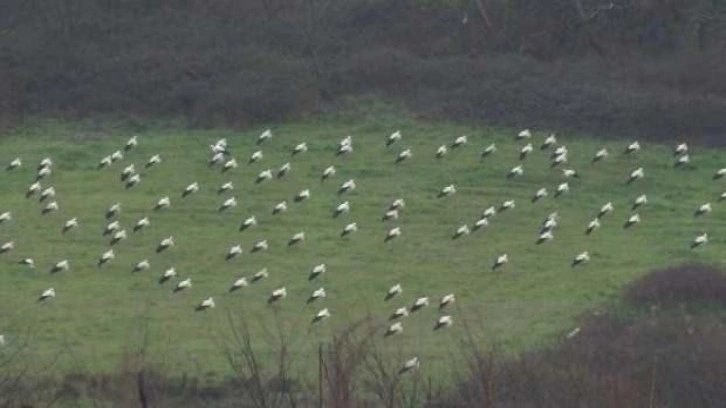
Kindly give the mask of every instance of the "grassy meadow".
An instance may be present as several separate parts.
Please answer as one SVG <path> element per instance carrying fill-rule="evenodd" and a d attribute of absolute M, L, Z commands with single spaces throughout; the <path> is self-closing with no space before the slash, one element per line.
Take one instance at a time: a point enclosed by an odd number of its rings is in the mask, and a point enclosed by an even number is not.
<path fill-rule="evenodd" d="M 370 315 L 380 327 L 381 345 L 396 365 L 414 354 L 422 360 L 421 370 L 443 371 L 465 332 L 471 332 L 481 344 L 516 352 L 548 344 L 571 330 L 580 314 L 617 300 L 622 286 L 652 269 L 683 262 L 720 263 L 726 228 L 726 212 L 718 201 L 726 180 L 712 180 L 713 173 L 726 164 L 726 154 L 691 145 L 691 165 L 674 169 L 673 146 L 641 142 L 643 149 L 632 155 L 621 154 L 629 141 L 607 141 L 580 135 L 558 134 L 558 141 L 569 148 L 569 163 L 551 169 L 550 150 L 539 150 L 548 132 L 533 130 L 534 152 L 520 163 L 518 129 L 475 128 L 386 115 L 273 125 L 242 130 L 190 130 L 179 126 L 149 125 L 134 129 L 113 123 L 41 122 L 7 131 L 0 140 L 0 163 L 3 167 L 17 156 L 23 160 L 22 168 L 0 172 L 0 213 L 10 210 L 13 219 L 0 225 L 0 242 L 15 241 L 15 248 L 0 255 L 0 331 L 9 347 L 27 342 L 33 364 L 52 365 L 63 371 L 84 370 L 99 372 L 114 369 L 124 353 L 146 343 L 148 357 L 169 373 L 201 373 L 213 381 L 230 374 L 222 349 L 231 341 L 230 319 L 250 325 L 254 345 L 262 354 L 273 351 L 278 329 L 287 339 L 301 369 L 312 363 L 319 343 L 355 321 Z M 55 187 L 59 211 L 42 216 L 38 197 L 24 197 L 40 159 L 53 158 L 53 173 L 40 184 Z M 118 201 L 123 206 L 118 218 L 130 237 L 114 246 L 116 259 L 97 268 L 99 256 L 109 248 L 109 236 L 102 236 L 107 208 Z M 419 296 L 430 296 L 431 305 L 403 319 L 404 332 L 382 340 L 392 310 L 412 304 Z M 491 217 L 490 225 L 454 241 L 451 236 L 461 224 L 473 225 L 485 208 L 515 199 L 517 207 Z M 208 165 L 211 144 L 224 136 L 240 166 L 225 173 Z M 453 327 L 434 332 L 440 296 L 454 292 L 458 302 L 444 312 L 454 318 Z M 536 246 L 541 220 L 556 210 L 561 218 L 554 240 Z M 140 141 L 121 161 L 99 170 L 99 160 L 117 150 L 135 133 Z M 627 230 L 622 228 L 635 197 L 647 193 L 649 203 L 638 210 L 643 222 Z M 267 267 L 269 277 L 232 293 L 228 290 L 235 279 L 252 274 Z M 612 200 L 615 210 L 603 218 L 601 228 L 587 236 L 583 231 L 602 205 Z M 268 167 L 274 172 L 288 160 L 293 168 L 286 177 L 255 184 L 257 174 Z M 134 162 L 143 181 L 128 190 L 119 179 L 122 168 Z M 256 146 L 257 136 L 269 126 L 275 136 L 260 146 L 265 156 L 257 163 L 246 162 Z M 398 220 L 382 222 L 381 218 L 390 203 L 401 196 L 407 203 Z M 580 179 L 569 179 L 571 191 L 555 199 L 554 190 L 564 179 L 561 168 L 577 169 Z M 436 160 L 436 148 L 466 134 L 469 143 Z M 353 154 L 336 156 L 337 142 L 347 135 L 353 136 Z M 688 248 L 693 237 L 708 231 L 711 243 L 694 251 Z M 266 300 L 273 289 L 286 286 L 288 297 L 271 306 Z M 173 234 L 175 246 L 159 254 L 154 251 L 159 240 Z M 318 324 L 310 325 L 313 314 L 326 306 L 333 316 Z M 328 271 L 313 281 L 307 280 L 311 267 L 325 262 Z M 572 257 L 587 249 L 591 262 L 571 268 Z M 399 281 L 403 294 L 384 303 L 385 291 Z M 693 211 L 704 202 L 713 202 L 713 213 L 696 218 Z M 349 199 L 351 212 L 333 219 L 335 205 Z M 385 232 L 397 225 L 403 229 L 400 238 L 384 244 Z M 236 196 L 239 206 L 220 213 L 217 207 L 230 196 Z M 337 191 L 343 181 L 353 178 L 357 189 L 339 196 Z M 70 270 L 50 274 L 51 264 L 68 258 Z M 179 277 L 160 285 L 161 273 L 173 265 Z M 53 286 L 57 297 L 43 303 L 36 301 L 41 291 Z M 359 231 L 343 239 L 339 233 L 348 222 L 357 222 Z M 196 313 L 195 306 L 212 295 L 216 308 Z M 151 227 L 132 234 L 133 223 L 148 215 Z M 645 178 L 626 185 L 630 171 L 643 166 Z M 189 277 L 194 285 L 188 290 L 174 294 L 174 284 Z M 244 254 L 225 261 L 228 247 L 241 243 Z M 305 300 L 322 285 L 328 297 L 309 304 Z M 438 190 L 451 183 L 457 186 L 455 195 L 438 199 Z M 501 253 L 509 254 L 509 263 L 495 272 L 491 266 Z M 251 253 L 254 241 L 268 239 L 270 251 Z M 397 129 L 404 138 L 387 149 L 384 139 Z M 200 192 L 181 199 L 182 189 L 197 180 Z M 320 175 L 326 166 L 335 165 L 338 174 L 322 183 Z M 162 196 L 170 196 L 171 208 L 153 211 L 154 205 Z M 608 159 L 592 164 L 594 153 L 605 146 L 610 152 Z M 64 221 L 77 216 L 79 227 L 62 235 Z M 253 214 L 260 224 L 240 232 L 240 223 Z M 533 204 L 531 197 L 539 187 L 547 187 L 549 196 Z M 288 248 L 289 237 L 304 230 L 306 241 Z M 309 151 L 291 158 L 292 147 L 305 140 Z M 288 212 L 271 215 L 273 205 L 288 199 Z M 295 204 L 293 195 L 308 187 L 311 199 Z M 145 258 L 152 264 L 148 270 L 132 273 L 133 265 Z M 523 177 L 507 179 L 509 169 L 523 163 Z M 162 163 L 147 169 L 143 166 L 152 154 L 161 154 Z M 396 155 L 408 147 L 414 157 L 395 165 Z M 482 160 L 479 153 L 493 142 L 499 151 Z M 216 190 L 227 180 L 235 183 L 232 191 L 219 195 Z M 33 269 L 18 263 L 27 256 L 36 260 Z"/>

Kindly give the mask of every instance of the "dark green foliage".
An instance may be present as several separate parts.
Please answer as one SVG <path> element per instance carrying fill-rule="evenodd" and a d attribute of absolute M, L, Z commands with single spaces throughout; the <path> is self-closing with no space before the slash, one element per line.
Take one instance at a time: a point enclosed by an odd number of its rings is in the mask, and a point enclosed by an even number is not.
<path fill-rule="evenodd" d="M 682 306 L 697 303 L 709 303 L 726 307 L 726 277 L 720 269 L 703 265 L 689 265 L 680 267 L 676 267 L 653 272 L 634 282 L 630 285 L 626 294 L 626 298 L 635 305 L 649 307 L 665 307 Z"/>
<path fill-rule="evenodd" d="M 321 0 L 105 1 L 75 0 L 49 5 L 36 1 L 7 0 L 0 10 L 0 119 L 10 123 L 28 114 L 59 114 L 88 116 L 99 113 L 184 117 L 193 125 L 243 125 L 317 113 L 348 96 L 373 93 L 405 102 L 432 117 L 474 120 L 521 126 L 544 126 L 612 134 L 671 136 L 687 134 L 709 142 L 725 130 L 721 115 L 726 106 L 725 67 L 726 7 L 723 2 L 703 1 L 496 0 L 446 1 Z"/>

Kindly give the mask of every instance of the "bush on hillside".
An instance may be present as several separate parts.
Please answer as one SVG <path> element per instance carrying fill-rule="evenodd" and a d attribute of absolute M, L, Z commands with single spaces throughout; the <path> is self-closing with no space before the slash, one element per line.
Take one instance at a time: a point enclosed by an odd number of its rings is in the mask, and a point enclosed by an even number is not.
<path fill-rule="evenodd" d="M 726 306 L 726 274 L 719 269 L 704 265 L 694 264 L 669 268 L 653 272 L 630 284 L 625 293 L 625 298 L 633 304 L 640 306 L 673 306 L 690 303 L 701 303 L 706 302 Z"/>
<path fill-rule="evenodd" d="M 488 406 L 547 407 L 602 406 L 723 406 L 726 402 L 726 390 L 718 385 L 726 374 L 726 352 L 721 345 L 726 339 L 726 326 L 717 319 L 667 315 L 626 322 L 612 316 L 605 315 L 587 319 L 580 327 L 580 331 L 551 350 L 531 352 L 512 359 L 493 354 L 477 353 L 458 383 L 455 391 L 442 398 L 440 406 L 455 407 Z"/>

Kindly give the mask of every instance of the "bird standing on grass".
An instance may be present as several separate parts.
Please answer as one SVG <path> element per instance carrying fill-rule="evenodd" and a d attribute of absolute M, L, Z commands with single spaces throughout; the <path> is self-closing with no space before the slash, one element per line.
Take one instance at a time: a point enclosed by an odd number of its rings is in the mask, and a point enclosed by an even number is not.
<path fill-rule="evenodd" d="M 463 135 L 458 137 L 452 142 L 451 147 L 455 149 L 460 147 L 468 143 L 468 137 L 465 135 Z"/>
<path fill-rule="evenodd" d="M 321 287 L 313 292 L 310 296 L 307 301 L 307 303 L 311 303 L 319 299 L 325 298 L 327 296 L 326 293 L 325 289 Z"/>
<path fill-rule="evenodd" d="M 42 189 L 41 185 L 39 181 L 36 181 L 29 186 L 26 191 L 26 198 L 29 198 Z"/>
<path fill-rule="evenodd" d="M 698 207 L 694 213 L 694 216 L 698 217 L 709 213 L 713 210 L 712 209 L 711 203 L 705 203 Z"/>
<path fill-rule="evenodd" d="M 306 143 L 304 142 L 298 144 L 293 148 L 292 153 L 293 156 L 303 153 L 308 151 L 308 147 Z"/>
<path fill-rule="evenodd" d="M 386 147 L 390 147 L 393 144 L 401 140 L 402 139 L 402 135 L 400 131 L 401 130 L 396 131 L 390 135 L 388 137 L 386 141 Z"/>
<path fill-rule="evenodd" d="M 541 150 L 545 150 L 550 147 L 556 144 L 557 143 L 557 139 L 555 134 L 550 134 L 544 141 L 540 148 Z"/>
<path fill-rule="evenodd" d="M 412 157 L 412 154 L 411 149 L 406 149 L 402 151 L 397 155 L 397 157 L 395 163 L 398 164 Z"/>
<path fill-rule="evenodd" d="M 162 284 L 169 280 L 177 275 L 176 271 L 174 267 L 169 267 L 171 268 L 166 269 L 163 273 L 159 280 L 159 284 Z"/>
<path fill-rule="evenodd" d="M 532 200 L 531 200 L 533 203 L 536 202 L 545 197 L 549 194 L 548 193 L 547 189 L 543 187 L 536 191 L 536 192 L 532 198 Z"/>
<path fill-rule="evenodd" d="M 502 203 L 499 207 L 498 211 L 501 212 L 508 210 L 514 209 L 516 206 L 516 202 L 513 200 L 506 200 L 502 202 Z"/>
<path fill-rule="evenodd" d="M 399 282 L 390 288 L 386 294 L 384 300 L 387 301 L 398 295 L 402 293 L 403 289 L 402 290 L 402 286 Z"/>
<path fill-rule="evenodd" d="M 456 299 L 455 295 L 453 293 L 445 295 L 441 299 L 439 305 L 439 309 L 443 309 L 448 306 L 454 303 L 455 303 Z"/>
<path fill-rule="evenodd" d="M 595 163 L 603 160 L 609 156 L 608 150 L 604 148 L 599 150 L 598 150 L 593 157 L 592 162 Z"/>
<path fill-rule="evenodd" d="M 400 236 L 401 234 L 401 227 L 394 227 L 388 231 L 385 238 L 384 237 L 384 242 L 388 242 Z"/>
<path fill-rule="evenodd" d="M 144 217 L 144 218 L 138 220 L 134 226 L 133 231 L 136 232 L 140 230 L 149 226 L 150 225 L 150 221 L 148 217 Z"/>
<path fill-rule="evenodd" d="M 6 171 L 11 171 L 21 167 L 22 163 L 22 160 L 18 157 L 14 159 L 6 166 Z"/>
<path fill-rule="evenodd" d="M 240 231 L 243 231 L 257 225 L 257 220 L 255 216 L 250 216 L 243 221 L 240 227 Z"/>
<path fill-rule="evenodd" d="M 510 178 L 519 177 L 523 175 L 523 165 L 519 165 L 514 167 L 508 172 L 507 177 Z"/>
<path fill-rule="evenodd" d="M 294 202 L 299 203 L 303 201 L 307 200 L 310 198 L 311 194 L 309 189 L 304 189 L 297 193 L 294 197 Z"/>
<path fill-rule="evenodd" d="M 126 181 L 125 188 L 128 189 L 138 184 L 141 180 L 141 178 L 139 174 L 132 174 Z"/>
<path fill-rule="evenodd" d="M 224 259 L 229 260 L 238 256 L 242 254 L 242 249 L 241 245 L 234 245 L 229 248 Z"/>
<path fill-rule="evenodd" d="M 106 212 L 105 217 L 108 220 L 116 216 L 118 216 L 121 211 L 121 203 L 117 202 L 109 207 Z"/>
<path fill-rule="evenodd" d="M 464 236 L 469 235 L 471 231 L 468 225 L 464 224 L 457 228 L 457 229 L 452 236 L 452 239 L 457 239 Z"/>
<path fill-rule="evenodd" d="M 681 167 L 690 164 L 690 157 L 687 153 L 683 155 L 678 157 L 674 163 L 674 167 Z"/>
<path fill-rule="evenodd" d="M 530 139 L 532 135 L 530 129 L 524 129 L 517 134 L 515 139 L 518 140 L 526 139 Z"/>
<path fill-rule="evenodd" d="M 125 229 L 121 229 L 121 230 L 116 231 L 112 237 L 111 242 L 110 240 L 110 245 L 114 245 L 127 238 L 127 234 Z"/>
<path fill-rule="evenodd" d="M 341 194 L 355 190 L 357 186 L 356 185 L 355 181 L 353 179 L 349 179 L 342 184 L 338 191 L 338 194 Z"/>
<path fill-rule="evenodd" d="M 114 259 L 115 258 L 115 254 L 113 250 L 114 249 L 109 249 L 109 250 L 103 253 L 99 259 L 97 266 L 100 267 L 108 263 Z"/>
<path fill-rule="evenodd" d="M 209 297 L 201 302 L 196 308 L 197 311 L 202 311 L 210 309 L 215 307 L 215 303 L 213 297 Z"/>
<path fill-rule="evenodd" d="M 442 145 L 438 147 L 436 153 L 436 158 L 439 159 L 443 158 L 447 153 L 448 151 L 446 145 Z"/>
<path fill-rule="evenodd" d="M 218 188 L 217 193 L 218 194 L 222 194 L 228 191 L 230 191 L 234 189 L 234 186 L 232 182 L 230 181 L 224 183 Z"/>
<path fill-rule="evenodd" d="M 268 303 L 271 304 L 276 302 L 287 297 L 287 291 L 285 287 L 281 287 L 272 291 L 272 292 L 268 299 Z"/>
<path fill-rule="evenodd" d="M 327 308 L 324 308 L 316 313 L 313 318 L 312 323 L 317 323 L 330 317 L 332 315 L 331 314 Z"/>
<path fill-rule="evenodd" d="M 708 235 L 707 233 L 703 233 L 703 234 L 696 237 L 694 239 L 691 244 L 691 249 L 694 249 L 701 246 L 705 245 L 708 241 Z"/>
<path fill-rule="evenodd" d="M 324 169 L 324 170 L 321 176 L 321 181 L 323 181 L 335 175 L 336 173 L 336 169 L 335 167 L 331 165 Z"/>
<path fill-rule="evenodd" d="M 257 144 L 260 145 L 265 142 L 271 139 L 273 135 L 271 129 L 267 129 L 261 133 L 258 137 L 257 140 Z"/>
<path fill-rule="evenodd" d="M 403 327 L 401 322 L 395 322 L 390 325 L 384 334 L 384 337 L 389 337 L 393 335 L 401 333 L 403 331 Z"/>
<path fill-rule="evenodd" d="M 56 273 L 62 271 L 68 271 L 70 267 L 69 261 L 66 259 L 64 259 L 53 264 L 50 271 L 52 273 Z"/>
<path fill-rule="evenodd" d="M 182 191 L 181 197 L 184 198 L 190 195 L 195 193 L 199 191 L 199 186 L 198 182 L 194 182 L 190 184 Z"/>
<path fill-rule="evenodd" d="M 275 205 L 273 208 L 272 212 L 273 216 L 281 213 L 287 211 L 287 202 L 288 201 L 284 200 Z"/>
<path fill-rule="evenodd" d="M 187 278 L 177 283 L 177 284 L 174 289 L 175 293 L 183 291 L 188 289 L 192 287 L 192 282 L 191 278 Z"/>
<path fill-rule="evenodd" d="M 405 362 L 403 366 L 399 371 L 399 375 L 400 375 L 417 370 L 420 368 L 420 362 L 418 358 L 419 357 L 413 357 Z"/>
<path fill-rule="evenodd" d="M 497 270 L 499 269 L 509 262 L 509 259 L 507 254 L 506 253 L 498 256 L 492 268 L 492 270 Z"/>
<path fill-rule="evenodd" d="M 155 205 L 154 208 L 155 211 L 158 211 L 162 209 L 169 208 L 171 204 L 170 197 L 166 196 L 161 198 L 160 198 Z"/>
<path fill-rule="evenodd" d="M 173 236 L 169 236 L 169 237 L 162 239 L 157 246 L 156 251 L 158 253 L 159 253 L 166 250 L 171 247 L 175 245 Z"/>
<path fill-rule="evenodd" d="M 358 231 L 358 226 L 356 222 L 353 222 L 346 225 L 341 232 L 341 237 L 345 237 L 354 233 Z"/>
<path fill-rule="evenodd" d="M 108 223 L 104 229 L 103 234 L 105 236 L 110 234 L 120 229 L 120 223 L 118 220 Z"/>
<path fill-rule="evenodd" d="M 628 145 L 624 151 L 625 154 L 632 154 L 641 150 L 641 147 L 638 141 L 635 141 Z"/>
<path fill-rule="evenodd" d="M 319 276 L 327 271 L 327 267 L 325 263 L 321 263 L 321 264 L 316 265 L 312 268 L 308 277 L 308 280 L 312 280 Z"/>
<path fill-rule="evenodd" d="M 415 312 L 429 305 L 429 301 L 428 297 L 423 296 L 425 297 L 421 297 L 417 298 L 411 308 L 410 307 L 411 312 Z"/>
<path fill-rule="evenodd" d="M 439 198 L 443 197 L 450 196 L 456 193 L 456 189 L 454 184 L 451 184 L 444 187 L 439 191 L 438 196 Z"/>
<path fill-rule="evenodd" d="M 644 174 L 644 170 L 641 166 L 637 169 L 632 171 L 629 176 L 627 183 L 628 184 L 630 184 L 636 180 L 641 179 L 644 177 L 645 173 Z"/>
<path fill-rule="evenodd" d="M 639 223 L 640 223 L 641 219 L 638 213 L 635 214 L 631 215 L 626 221 L 624 225 L 624 228 L 629 228 Z"/>
<path fill-rule="evenodd" d="M 549 241 L 553 240 L 554 238 L 553 232 L 550 230 L 546 230 L 540 234 L 536 242 L 538 245 L 543 243 Z"/>
<path fill-rule="evenodd" d="M 305 239 L 305 232 L 301 231 L 296 233 L 288 240 L 288 246 L 293 246 L 298 244 L 304 241 Z"/>
<path fill-rule="evenodd" d="M 44 206 L 41 212 L 42 215 L 45 215 L 49 213 L 57 211 L 59 208 L 59 204 L 55 201 L 53 201 Z"/>
<path fill-rule="evenodd" d="M 139 272 L 143 270 L 146 270 L 150 268 L 150 263 L 147 259 L 143 259 L 145 260 L 140 261 L 134 266 L 133 271 L 134 272 Z"/>
<path fill-rule="evenodd" d="M 128 180 L 131 176 L 135 174 L 135 166 L 134 164 L 130 164 L 123 169 L 120 176 L 120 180 L 123 182 Z"/>
<path fill-rule="evenodd" d="M 218 209 L 218 212 L 224 212 L 224 211 L 237 206 L 237 201 L 235 197 L 230 197 L 223 202 Z"/>
<path fill-rule="evenodd" d="M 632 206 L 632 210 L 634 210 L 648 203 L 648 199 L 646 194 L 642 194 L 635 199 Z"/>
<path fill-rule="evenodd" d="M 570 191 L 569 183 L 565 182 L 558 185 L 555 192 L 555 197 L 558 197 Z"/>
<path fill-rule="evenodd" d="M 612 203 L 613 202 L 608 202 L 602 206 L 597 216 L 597 218 L 601 218 L 613 211 L 614 207 Z"/>
<path fill-rule="evenodd" d="M 256 252 L 265 251 L 269 249 L 269 246 L 267 240 L 261 240 L 254 243 L 252 249 L 252 253 Z"/>
<path fill-rule="evenodd" d="M 238 163 L 237 163 L 236 159 L 233 158 L 224 163 L 221 171 L 224 173 L 229 171 L 238 167 Z"/>
<path fill-rule="evenodd" d="M 262 151 L 260 150 L 256 150 L 258 151 L 253 152 L 250 157 L 248 161 L 248 164 L 251 164 L 260 161 L 263 157 L 264 156 Z"/>
<path fill-rule="evenodd" d="M 399 214 L 398 210 L 389 210 L 384 213 L 384 214 L 382 218 L 382 221 L 396 220 L 399 218 Z"/>
<path fill-rule="evenodd" d="M 39 302 L 45 301 L 45 300 L 53 298 L 57 295 L 53 287 L 50 288 L 42 292 L 38 299 Z"/>
<path fill-rule="evenodd" d="M 133 135 L 133 136 L 129 138 L 125 144 L 124 149 L 127 152 L 134 148 L 138 145 L 138 137 L 137 135 Z"/>
<path fill-rule="evenodd" d="M 24 258 L 19 261 L 19 264 L 27 266 L 30 268 L 34 268 L 35 267 L 35 263 L 33 259 L 31 258 Z"/>
<path fill-rule="evenodd" d="M 488 146 L 481 152 L 480 157 L 483 159 L 492 154 L 496 152 L 497 150 L 496 144 L 493 143 Z"/>
<path fill-rule="evenodd" d="M 588 225 L 585 232 L 589 235 L 590 234 L 601 226 L 601 224 L 598 218 L 594 218 L 596 219 L 591 220 Z"/>
<path fill-rule="evenodd" d="M 269 277 L 269 274 L 266 267 L 256 272 L 252 277 L 251 282 L 255 283 L 261 280 Z"/>
<path fill-rule="evenodd" d="M 590 261 L 590 256 L 588 251 L 585 251 L 581 253 L 577 255 L 576 255 L 572 262 L 572 267 L 574 267 L 585 263 Z"/>
<path fill-rule="evenodd" d="M 447 315 L 443 315 L 438 318 L 436 323 L 434 327 L 434 330 L 438 330 L 444 328 L 449 327 L 453 324 L 453 320 L 451 316 Z"/>
<path fill-rule="evenodd" d="M 242 277 L 235 280 L 229 290 L 229 292 L 232 292 L 244 287 L 247 287 L 248 285 L 247 279 L 244 277 Z"/>
<path fill-rule="evenodd" d="M 291 164 L 290 162 L 286 162 L 278 169 L 277 174 L 277 178 L 280 179 L 284 177 L 290 172 L 291 168 Z"/>
<path fill-rule="evenodd" d="M 161 163 L 162 159 L 160 155 L 158 154 L 156 154 L 150 157 L 145 165 L 146 168 L 150 168 L 160 163 Z"/>

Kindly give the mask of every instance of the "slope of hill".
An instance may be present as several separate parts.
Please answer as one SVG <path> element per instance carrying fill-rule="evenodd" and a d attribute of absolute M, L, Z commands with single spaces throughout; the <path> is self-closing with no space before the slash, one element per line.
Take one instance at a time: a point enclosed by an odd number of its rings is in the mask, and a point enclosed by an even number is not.
<path fill-rule="evenodd" d="M 418 297 L 429 296 L 430 305 L 402 320 L 404 331 L 381 342 L 393 359 L 418 354 L 433 373 L 451 357 L 451 345 L 468 329 L 483 343 L 517 351 L 548 343 L 582 312 L 616 298 L 622 285 L 651 269 L 685 261 L 719 262 L 726 217 L 718 201 L 724 185 L 712 176 L 724 164 L 720 151 L 692 147 L 690 164 L 674 168 L 673 146 L 642 143 L 642 151 L 624 155 L 625 144 L 559 134 L 557 146 L 567 146 L 568 163 L 551 167 L 552 148 L 539 148 L 548 134 L 534 130 L 531 140 L 514 141 L 519 130 L 468 127 L 415 121 L 393 115 L 351 121 L 343 119 L 273 126 L 271 139 L 258 146 L 255 141 L 264 128 L 243 131 L 216 130 L 200 131 L 151 127 L 138 132 L 139 143 L 118 162 L 98 170 L 100 159 L 123 147 L 131 132 L 108 124 L 95 129 L 86 122 L 54 123 L 19 128 L 2 140 L 2 163 L 21 157 L 22 167 L 1 173 L 0 212 L 11 211 L 12 219 L 0 225 L 1 242 L 14 241 L 14 248 L 2 253 L 0 332 L 10 344 L 27 338 L 37 364 L 55 360 L 62 371 L 81 364 L 91 371 L 106 371 L 130 347 L 147 344 L 149 357 L 176 373 L 204 371 L 219 379 L 229 370 L 222 351 L 231 337 L 230 322 L 247 321 L 257 350 L 272 352 L 277 335 L 288 338 L 290 352 L 304 362 L 331 333 L 370 315 L 382 336 L 396 307 L 410 307 Z M 107 207 L 121 202 L 119 220 L 129 237 L 113 246 L 115 259 L 98 268 L 100 255 L 109 249 L 110 236 L 102 236 Z M 42 203 L 24 193 L 36 174 L 36 165 L 46 156 L 53 159 L 52 174 L 39 182 L 45 187 L 53 186 L 57 196 Z M 210 144 L 224 137 L 239 166 L 223 174 L 219 165 L 209 166 Z M 560 216 L 553 240 L 536 245 L 543 219 L 555 211 Z M 472 230 L 485 208 L 499 206 L 512 199 L 516 207 L 490 216 L 488 227 Z M 602 217 L 602 227 L 586 236 L 584 229 L 608 200 L 615 211 Z M 133 163 L 142 181 L 129 189 L 119 179 L 122 169 Z M 384 222 L 380 218 L 397 197 L 406 200 L 398 220 Z M 443 312 L 452 315 L 455 323 L 447 330 L 433 331 L 435 321 Z M 340 139 L 352 135 L 353 153 L 336 155 Z M 454 306 L 439 312 L 438 299 L 451 292 L 457 296 Z M 708 232 L 711 242 L 692 251 L 689 246 L 695 236 Z M 288 298 L 268 305 L 271 290 L 285 286 Z M 173 235 L 176 245 L 160 253 L 154 251 L 160 239 Z M 195 306 L 211 295 L 217 307 L 196 313 Z M 333 316 L 312 326 L 313 314 L 327 307 Z M 403 294 L 384 302 L 387 289 L 400 282 Z M 305 302 L 318 287 L 324 287 L 328 297 L 312 303 Z M 341 202 L 350 201 L 350 211 L 334 219 L 333 209 Z M 710 201 L 714 212 L 695 218 L 694 209 Z M 255 214 L 259 225 L 240 232 L 241 221 Z M 311 267 L 325 262 L 327 272 L 309 281 Z M 60 210 L 41 216 L 41 209 L 50 200 L 57 200 Z M 230 260 L 224 259 L 229 247 L 240 244 L 244 253 Z M 338 188 L 348 179 L 354 179 L 357 189 L 339 195 Z M 65 221 L 76 216 L 80 225 L 64 234 L 60 231 Z M 147 215 L 152 225 L 132 233 L 133 223 Z M 572 268 L 574 256 L 588 250 L 590 261 Z M 647 193 L 648 203 L 635 211 L 631 209 L 634 198 Z M 51 265 L 65 258 L 71 268 L 51 274 Z M 161 273 L 173 266 L 178 276 L 160 285 Z M 182 199 L 182 189 L 196 180 L 201 189 Z M 403 139 L 386 148 L 385 139 L 399 128 Z M 267 239 L 270 250 L 252 254 L 253 243 Z M 622 225 L 636 211 L 643 221 L 626 230 Z M 402 236 L 384 243 L 388 229 L 401 226 Z M 596 164 L 591 159 L 600 148 L 608 148 L 610 156 Z M 274 175 L 284 162 L 291 162 L 290 173 L 279 180 Z M 236 197 L 238 205 L 220 213 L 219 207 L 228 197 Z M 266 267 L 270 277 L 252 284 L 251 275 Z M 193 287 L 175 294 L 174 285 L 189 277 Z M 491 267 L 499 255 L 507 253 L 510 261 L 495 271 Z M 646 177 L 627 183 L 630 172 L 642 166 Z M 256 184 L 257 173 L 271 168 L 274 178 Z M 359 231 L 341 238 L 343 226 L 356 221 Z M 330 164 L 338 170 L 335 176 L 321 182 L 321 173 Z M 56 297 L 39 303 L 39 293 L 53 286 Z M 309 189 L 312 197 L 298 204 L 292 198 L 303 189 Z M 243 276 L 250 285 L 230 293 L 230 285 Z M 273 205 L 287 199 L 288 211 L 273 216 Z M 472 233 L 453 240 L 451 235 L 465 223 Z M 288 247 L 292 234 L 305 231 L 305 241 Z M 456 194 L 438 198 L 441 188 L 454 183 Z M 555 199 L 555 188 L 567 181 L 571 190 Z M 521 163 L 524 175 L 508 179 L 509 170 Z M 148 258 L 150 269 L 132 273 L 135 264 Z M 293 147 L 307 141 L 308 151 L 292 157 Z M 397 154 L 411 148 L 412 157 L 396 165 Z M 162 196 L 170 197 L 170 208 L 153 209 Z M 520 161 L 520 148 L 531 141 L 531 155 Z M 549 195 L 534 203 L 531 196 L 543 186 Z M 161 162 L 147 169 L 144 165 L 153 154 L 161 155 Z M 230 180 L 235 189 L 218 195 L 218 187 Z M 468 143 L 452 149 L 453 140 L 467 134 Z M 259 148 L 263 159 L 248 165 L 248 158 Z M 493 142 L 497 151 L 482 159 L 481 152 Z M 580 177 L 564 178 L 563 168 L 575 169 Z M 18 263 L 25 257 L 33 257 L 35 269 Z M 449 152 L 438 160 L 435 153 L 442 144 Z"/>

